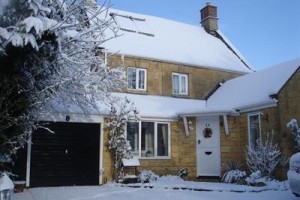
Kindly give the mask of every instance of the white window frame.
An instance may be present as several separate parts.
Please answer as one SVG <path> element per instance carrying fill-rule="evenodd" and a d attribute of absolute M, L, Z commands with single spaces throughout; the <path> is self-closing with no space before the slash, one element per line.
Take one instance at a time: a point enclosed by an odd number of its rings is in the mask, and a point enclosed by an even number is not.
<path fill-rule="evenodd" d="M 132 67 L 128 67 L 127 70 L 127 89 L 130 90 L 146 91 L 147 89 L 147 69 L 141 68 Z M 129 88 L 128 80 L 129 76 L 128 78 L 129 72 L 128 74 L 129 69 L 135 69 L 136 71 L 136 79 L 135 88 Z M 145 75 L 144 80 L 144 88 L 139 88 L 139 83 L 140 79 L 139 74 L 140 71 L 143 71 Z"/>
<path fill-rule="evenodd" d="M 172 76 L 172 93 L 175 95 L 188 95 L 189 88 L 188 84 L 189 82 L 188 78 L 189 78 L 187 74 L 175 73 L 173 73 Z M 178 76 L 179 78 L 179 92 L 177 93 L 175 93 L 174 88 L 174 76 Z M 185 91 L 187 92 L 181 92 L 183 87 L 180 80 L 182 80 L 180 79 L 184 77 L 185 78 L 185 82 L 186 86 Z"/>
<path fill-rule="evenodd" d="M 248 125 L 248 144 L 250 147 L 252 147 L 250 146 L 254 144 L 251 144 L 251 128 L 250 123 L 250 118 L 254 116 L 258 116 L 259 128 L 259 136 L 261 139 L 261 113 L 259 112 L 255 113 L 249 113 L 247 118 L 249 119 L 247 121 Z M 256 145 L 255 143 L 254 145 Z"/>
<path fill-rule="evenodd" d="M 138 121 L 139 131 L 138 135 L 139 141 L 138 147 L 139 145 L 138 154 L 139 159 L 150 159 L 148 160 L 155 159 L 171 159 L 171 131 L 170 129 L 171 127 L 169 122 L 151 121 Z M 154 123 L 154 156 L 152 157 L 142 157 L 142 123 L 145 122 L 149 122 Z M 158 146 L 157 142 L 158 132 L 158 124 L 164 124 L 168 126 L 168 156 L 158 156 Z M 126 132 L 126 139 L 127 137 L 127 131 Z M 127 130 L 127 128 L 125 129 Z"/>

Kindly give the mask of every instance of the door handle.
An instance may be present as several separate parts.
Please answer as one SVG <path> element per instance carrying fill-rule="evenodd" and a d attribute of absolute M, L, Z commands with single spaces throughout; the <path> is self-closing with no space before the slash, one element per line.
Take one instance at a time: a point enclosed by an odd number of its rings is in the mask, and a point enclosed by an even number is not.
<path fill-rule="evenodd" d="M 198 139 L 198 145 L 200 145 L 201 141 L 202 140 Z"/>

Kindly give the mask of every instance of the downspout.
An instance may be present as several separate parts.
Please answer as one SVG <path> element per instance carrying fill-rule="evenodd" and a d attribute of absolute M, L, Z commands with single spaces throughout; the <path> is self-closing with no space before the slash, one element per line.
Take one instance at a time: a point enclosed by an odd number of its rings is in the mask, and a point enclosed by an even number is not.
<path fill-rule="evenodd" d="M 32 132 L 27 143 L 28 147 L 27 145 L 27 156 L 26 171 L 26 187 L 29 187 L 30 185 L 30 178 L 31 162 L 31 155 L 32 139 Z"/>

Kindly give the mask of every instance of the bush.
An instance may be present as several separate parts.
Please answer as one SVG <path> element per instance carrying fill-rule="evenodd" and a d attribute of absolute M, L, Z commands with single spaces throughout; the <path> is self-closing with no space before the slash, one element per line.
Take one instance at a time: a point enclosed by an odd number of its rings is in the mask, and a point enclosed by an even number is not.
<path fill-rule="evenodd" d="M 272 173 L 277 165 L 279 164 L 282 159 L 281 152 L 277 143 L 273 145 L 273 132 L 271 138 L 269 134 L 268 133 L 265 141 L 262 140 L 262 138 L 258 139 L 255 146 L 247 146 L 246 153 L 246 162 L 249 169 L 252 173 L 255 172 L 260 171 L 262 176 L 265 177 L 265 176 L 270 178 Z"/>
<path fill-rule="evenodd" d="M 292 119 L 288 124 L 287 122 L 287 127 L 291 129 L 291 133 L 293 136 L 296 143 L 295 149 L 296 148 L 299 152 L 300 150 L 300 129 L 298 125 L 298 123 L 296 119 Z"/>
<path fill-rule="evenodd" d="M 150 170 L 146 170 L 142 171 L 139 175 L 140 181 L 143 183 L 147 183 L 153 181 L 158 181 L 156 180 L 160 177 L 159 176 L 155 174 L 155 173 Z"/>
<path fill-rule="evenodd" d="M 229 183 L 235 183 L 239 180 L 243 179 L 246 175 L 246 172 L 240 170 L 242 166 L 242 165 L 240 161 L 226 161 L 228 162 L 224 162 L 222 166 L 222 170 L 224 171 L 224 174 L 222 178 L 222 182 Z"/>

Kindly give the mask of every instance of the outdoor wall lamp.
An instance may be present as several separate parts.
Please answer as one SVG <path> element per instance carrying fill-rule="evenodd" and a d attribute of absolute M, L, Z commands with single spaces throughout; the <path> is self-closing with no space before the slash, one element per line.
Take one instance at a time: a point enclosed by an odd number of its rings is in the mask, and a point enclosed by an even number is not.
<path fill-rule="evenodd" d="M 188 123 L 188 127 L 189 131 L 193 131 L 194 129 L 194 128 L 193 124 L 191 120 L 189 120 Z"/>

